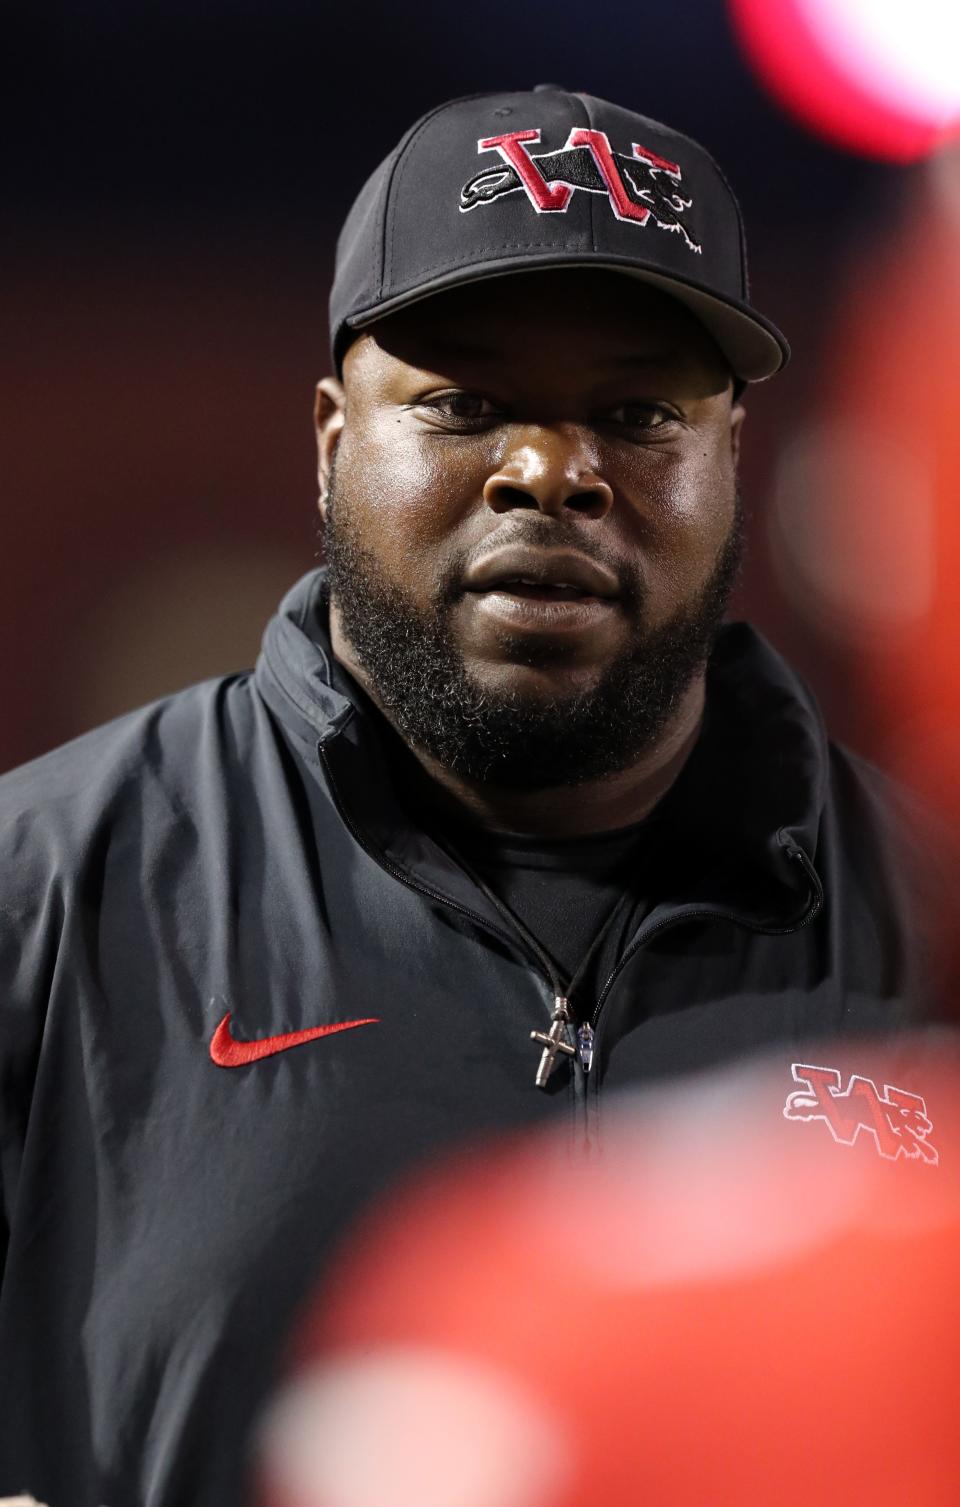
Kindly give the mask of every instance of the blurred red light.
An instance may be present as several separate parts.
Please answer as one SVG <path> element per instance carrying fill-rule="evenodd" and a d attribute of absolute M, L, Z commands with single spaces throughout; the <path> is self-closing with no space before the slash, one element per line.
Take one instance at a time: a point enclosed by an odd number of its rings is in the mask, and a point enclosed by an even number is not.
<path fill-rule="evenodd" d="M 817 19 L 818 7 L 804 0 L 730 0 L 730 14 L 741 44 L 756 73 L 780 104 L 818 135 L 843 148 L 879 159 L 907 162 L 922 158 L 960 130 L 960 104 L 945 116 L 942 100 L 924 105 L 918 92 L 912 105 L 907 90 L 894 88 L 892 80 L 874 67 L 865 47 L 858 53 L 850 36 L 843 50 L 831 48 Z M 838 16 L 850 8 L 843 0 L 832 0 Z M 829 8 L 819 5 L 819 12 L 829 14 Z"/>

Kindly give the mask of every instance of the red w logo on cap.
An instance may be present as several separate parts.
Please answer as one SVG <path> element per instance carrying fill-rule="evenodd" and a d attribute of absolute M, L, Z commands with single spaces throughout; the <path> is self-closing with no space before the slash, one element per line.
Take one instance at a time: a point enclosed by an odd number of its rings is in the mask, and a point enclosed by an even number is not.
<path fill-rule="evenodd" d="M 605 131 L 574 126 L 560 151 L 535 155 L 527 151 L 527 144 L 539 144 L 541 133 L 538 127 L 479 139 L 479 152 L 497 151 L 507 166 L 503 169 L 484 169 L 461 189 L 460 208 L 463 213 L 513 191 L 522 190 L 537 213 L 565 212 L 575 190 L 606 194 L 616 219 L 643 227 L 651 217 L 659 227 L 680 234 L 691 251 L 701 252 L 680 216 L 693 202 L 678 191 L 682 176 L 679 165 L 634 142 L 631 157 L 614 152 Z"/>

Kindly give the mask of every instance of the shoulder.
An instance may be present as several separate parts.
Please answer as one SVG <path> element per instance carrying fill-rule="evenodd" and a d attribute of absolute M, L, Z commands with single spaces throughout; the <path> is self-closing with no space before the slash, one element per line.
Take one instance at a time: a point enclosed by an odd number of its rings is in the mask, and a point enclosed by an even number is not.
<path fill-rule="evenodd" d="M 788 782 L 803 791 L 811 818 L 834 820 L 847 842 L 908 844 L 912 851 L 928 842 L 932 850 L 960 851 L 960 840 L 951 837 L 942 818 L 917 794 L 867 758 L 829 737 L 815 693 L 799 673 L 753 625 L 742 621 L 723 625 L 711 667 L 712 682 L 729 727 L 742 730 L 743 752 L 758 747 L 781 791 Z"/>
<path fill-rule="evenodd" d="M 863 869 L 872 864 L 881 864 L 889 877 L 889 886 L 913 909 L 932 905 L 944 917 L 953 903 L 960 864 L 960 834 L 947 818 L 918 794 L 862 756 L 839 744 L 830 744 L 830 811 L 850 862 Z"/>
<path fill-rule="evenodd" d="M 842 901 L 846 923 L 855 928 L 862 948 L 869 937 L 878 956 L 893 938 L 900 963 L 914 970 L 912 992 L 924 1004 L 924 1012 L 956 1018 L 952 1001 L 955 896 L 960 869 L 960 837 L 943 815 L 872 762 L 840 745 L 831 744 L 829 785 L 824 813 L 825 861 L 832 871 L 834 895 Z"/>
<path fill-rule="evenodd" d="M 722 738 L 723 758 L 739 801 L 738 812 L 754 812 L 764 829 L 787 828 L 812 859 L 826 896 L 821 922 L 836 946 L 849 945 L 861 956 L 887 960 L 892 975 L 903 956 L 929 957 L 933 978 L 945 956 L 960 865 L 960 840 L 941 814 L 878 765 L 829 737 L 816 696 L 794 668 L 750 623 L 726 624 L 718 639 L 707 690 L 713 690 Z"/>
<path fill-rule="evenodd" d="M 211 679 L 120 716 L 1 776 L 0 792 L 0 893 L 7 902 L 14 893 L 35 890 L 38 875 L 68 871 L 89 856 L 105 830 L 124 824 L 177 819 L 212 790 L 249 738 L 257 711 L 249 689 L 250 675 L 246 673 Z"/>
<path fill-rule="evenodd" d="M 960 838 L 943 816 L 915 791 L 897 780 L 873 762 L 841 744 L 831 741 L 828 746 L 829 760 L 828 798 L 838 826 L 849 843 L 861 839 L 911 865 L 926 867 L 955 864 L 960 854 Z"/>

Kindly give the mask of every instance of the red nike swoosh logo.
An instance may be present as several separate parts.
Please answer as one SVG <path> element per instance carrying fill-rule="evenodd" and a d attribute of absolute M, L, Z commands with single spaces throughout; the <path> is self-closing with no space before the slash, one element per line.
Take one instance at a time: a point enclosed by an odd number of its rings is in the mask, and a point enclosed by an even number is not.
<path fill-rule="evenodd" d="M 365 1018 L 314 1027 L 246 1042 L 235 1040 L 230 1029 L 231 1012 L 227 1012 L 220 1021 L 210 1041 L 209 1053 L 212 1060 L 218 1067 L 233 1068 L 254 1062 L 307 1042 L 346 1030 L 379 1022 L 379 1018 Z"/>

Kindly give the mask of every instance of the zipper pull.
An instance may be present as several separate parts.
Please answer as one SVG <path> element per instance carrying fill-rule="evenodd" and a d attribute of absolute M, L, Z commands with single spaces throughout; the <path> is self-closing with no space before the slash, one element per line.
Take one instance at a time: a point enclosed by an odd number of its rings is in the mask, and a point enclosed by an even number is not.
<path fill-rule="evenodd" d="M 594 1041 L 594 1031 L 589 1022 L 582 1022 L 577 1031 L 577 1038 L 578 1054 L 581 1065 L 585 1074 L 589 1073 L 592 1065 Z"/>

